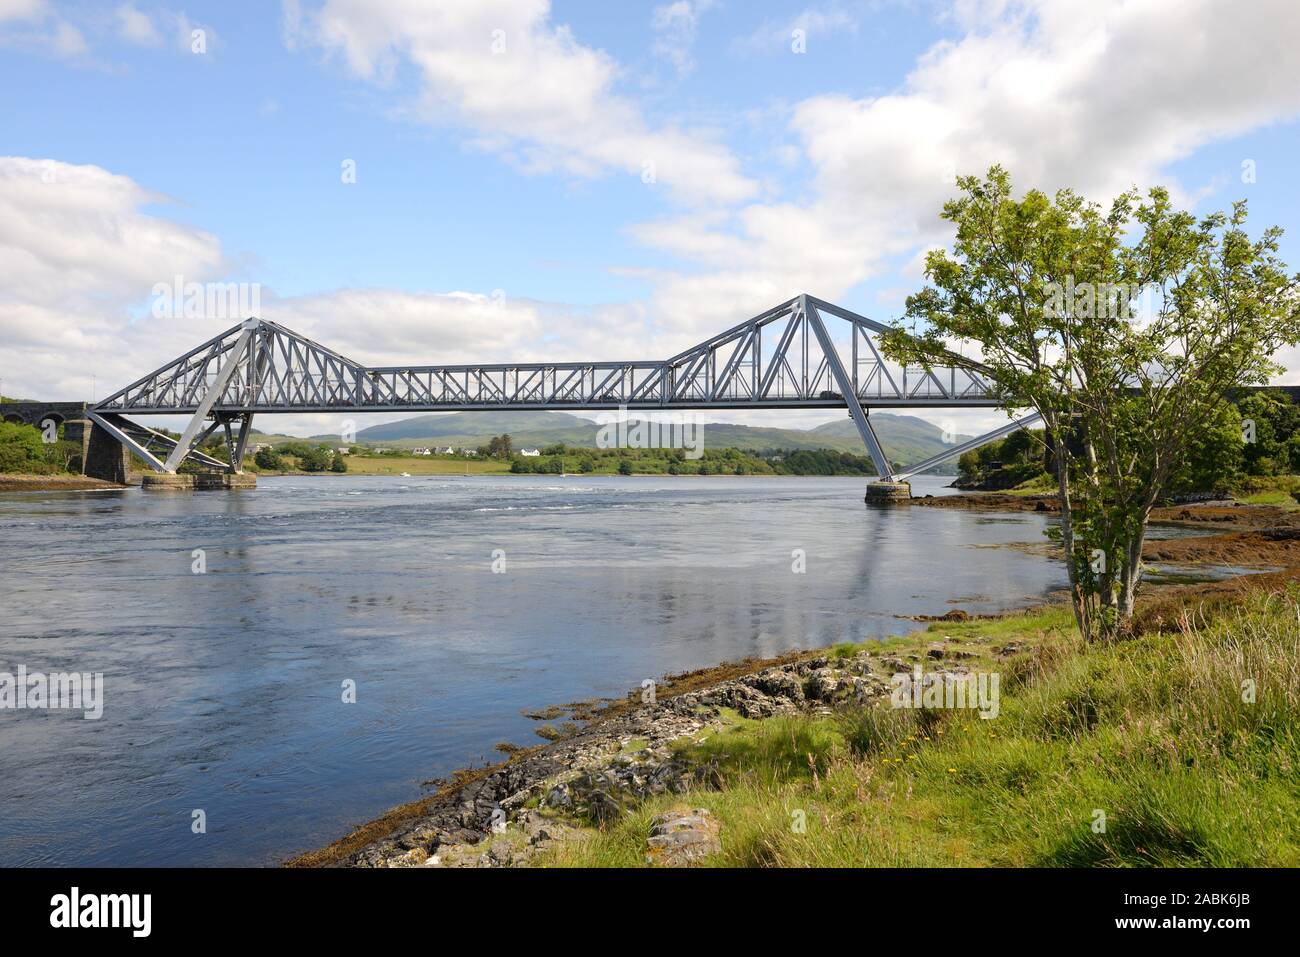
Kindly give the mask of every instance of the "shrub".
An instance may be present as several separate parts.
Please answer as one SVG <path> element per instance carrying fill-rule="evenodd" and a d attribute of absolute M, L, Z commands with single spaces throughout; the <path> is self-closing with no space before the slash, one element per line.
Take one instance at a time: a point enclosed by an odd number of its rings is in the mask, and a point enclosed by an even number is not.
<path fill-rule="evenodd" d="M 29 472 L 42 471 L 46 463 L 45 448 L 39 430 L 34 426 L 0 421 L 0 472 Z"/>

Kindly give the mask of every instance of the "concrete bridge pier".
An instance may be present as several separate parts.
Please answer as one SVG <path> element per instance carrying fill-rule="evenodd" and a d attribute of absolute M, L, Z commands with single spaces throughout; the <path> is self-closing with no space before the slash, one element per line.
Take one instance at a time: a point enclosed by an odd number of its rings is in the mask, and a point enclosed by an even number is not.
<path fill-rule="evenodd" d="M 142 486 L 145 490 L 160 491 L 185 491 L 222 490 L 255 488 L 257 484 L 255 475 L 250 473 L 214 472 L 201 472 L 199 473 L 145 473 L 142 480 Z"/>
<path fill-rule="evenodd" d="M 130 455 L 127 449 L 105 430 L 95 423 L 87 422 L 86 450 L 83 459 L 85 475 L 106 481 L 127 484 L 130 466 Z"/>
<path fill-rule="evenodd" d="M 893 481 L 879 480 L 867 484 L 864 501 L 869 505 L 889 505 L 905 503 L 911 499 L 911 488 L 910 483 L 903 481 Z"/>

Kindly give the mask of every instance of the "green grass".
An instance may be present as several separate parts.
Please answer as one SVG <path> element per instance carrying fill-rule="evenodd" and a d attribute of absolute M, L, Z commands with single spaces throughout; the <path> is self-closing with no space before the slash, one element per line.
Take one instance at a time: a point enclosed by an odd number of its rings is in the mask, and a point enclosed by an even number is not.
<path fill-rule="evenodd" d="M 1246 495 L 1237 499 L 1248 504 L 1261 505 L 1272 505 L 1287 508 L 1298 508 L 1296 501 L 1292 497 L 1290 493 L 1279 490 L 1268 490 Z"/>
<path fill-rule="evenodd" d="M 1290 475 L 1278 475 L 1276 476 L 1248 476 L 1238 479 L 1232 490 L 1234 499 L 1248 504 L 1277 506 L 1288 510 L 1300 508 L 1300 504 L 1292 497 L 1292 493 L 1300 490 L 1300 476 Z"/>
<path fill-rule="evenodd" d="M 845 710 L 832 716 L 729 721 L 727 729 L 702 742 L 683 742 L 679 752 L 692 762 L 711 767 L 723 787 L 654 799 L 583 841 L 554 853 L 545 863 L 563 866 L 640 866 L 651 817 L 672 805 L 709 808 L 722 821 L 722 851 L 708 862 L 718 866 L 1297 866 L 1300 862 L 1300 610 L 1294 595 L 1250 596 L 1243 606 L 1214 620 L 1112 646 L 1082 646 L 1065 608 L 965 624 L 940 623 L 910 641 L 917 647 L 950 635 L 980 654 L 971 665 L 1001 674 L 1000 714 L 988 721 L 971 712 L 874 708 Z M 991 652 L 1013 638 L 1032 647 L 1025 653 L 1000 661 Z M 1242 701 L 1246 680 L 1255 681 L 1255 703 Z"/>
<path fill-rule="evenodd" d="M 1047 493 L 1056 493 L 1059 488 L 1056 478 L 1050 474 L 1044 472 L 1020 483 L 1010 490 L 1011 494 L 1030 495 L 1035 495 Z"/>

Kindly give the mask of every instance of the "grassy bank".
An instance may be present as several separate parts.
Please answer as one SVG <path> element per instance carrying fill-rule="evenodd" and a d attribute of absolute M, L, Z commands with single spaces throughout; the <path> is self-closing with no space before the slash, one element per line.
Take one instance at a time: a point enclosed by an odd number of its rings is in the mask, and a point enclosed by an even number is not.
<path fill-rule="evenodd" d="M 1276 475 L 1274 476 L 1255 476 L 1243 477 L 1235 482 L 1232 491 L 1233 497 L 1248 504 L 1271 505 L 1290 510 L 1300 508 L 1293 494 L 1300 491 L 1300 475 Z"/>
<path fill-rule="evenodd" d="M 1300 859 L 1300 592 L 1294 582 L 1279 591 L 1251 593 L 1210 617 L 1112 646 L 1082 646 L 1064 607 L 990 621 L 943 623 L 894 644 L 897 654 L 920 653 L 945 636 L 948 658 L 958 654 L 973 670 L 1000 673 L 999 716 L 983 721 L 976 712 L 849 707 L 835 713 L 748 721 L 732 716 L 721 734 L 676 745 L 686 761 L 713 767 L 722 787 L 656 798 L 544 859 L 557 866 L 641 866 L 652 816 L 673 806 L 707 807 L 721 822 L 722 850 L 708 861 L 721 866 L 1297 866 Z M 1254 703 L 1242 699 L 1248 681 L 1254 683 Z"/>

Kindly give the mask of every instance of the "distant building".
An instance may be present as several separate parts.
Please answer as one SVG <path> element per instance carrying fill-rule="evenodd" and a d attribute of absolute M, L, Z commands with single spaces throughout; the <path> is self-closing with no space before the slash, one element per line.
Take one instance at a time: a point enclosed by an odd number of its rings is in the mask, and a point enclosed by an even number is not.
<path fill-rule="evenodd" d="M 477 456 L 478 453 L 477 450 L 467 448 L 460 450 L 464 456 Z"/>
<path fill-rule="evenodd" d="M 419 447 L 414 449 L 413 450 L 413 454 L 419 456 L 428 456 L 434 453 L 431 448 L 423 447 Z"/>
<path fill-rule="evenodd" d="M 346 456 L 352 454 L 352 450 L 350 446 L 348 447 L 339 447 L 335 450 L 338 454 Z"/>
<path fill-rule="evenodd" d="M 449 455 L 455 454 L 456 450 L 454 447 L 449 446 L 442 448 L 437 450 L 438 454 Z"/>
<path fill-rule="evenodd" d="M 266 443 L 255 443 L 250 446 L 249 450 L 249 454 L 256 454 L 261 451 L 273 448 L 272 444 Z"/>
<path fill-rule="evenodd" d="M 520 449 L 520 455 L 526 457 L 538 457 L 541 453 L 539 449 L 534 448 L 534 449 Z"/>

